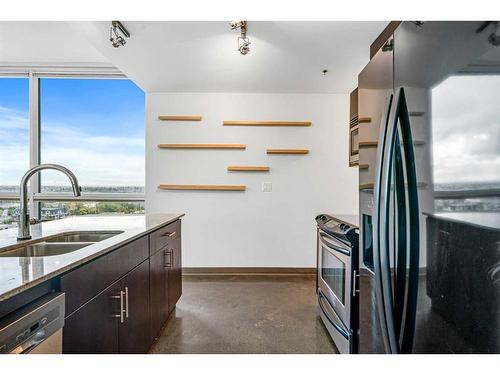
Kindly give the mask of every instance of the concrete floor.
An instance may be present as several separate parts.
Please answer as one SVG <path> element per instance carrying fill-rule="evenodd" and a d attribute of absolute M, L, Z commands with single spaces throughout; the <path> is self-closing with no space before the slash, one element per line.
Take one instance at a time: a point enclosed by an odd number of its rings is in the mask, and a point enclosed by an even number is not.
<path fill-rule="evenodd" d="M 151 353 L 242 353 L 246 354 L 275 353 L 337 353 L 336 349 L 318 315 L 314 277 L 309 276 L 185 276 L 183 280 L 183 294 L 177 305 L 176 311 L 165 327 L 161 336 L 151 349 Z"/>

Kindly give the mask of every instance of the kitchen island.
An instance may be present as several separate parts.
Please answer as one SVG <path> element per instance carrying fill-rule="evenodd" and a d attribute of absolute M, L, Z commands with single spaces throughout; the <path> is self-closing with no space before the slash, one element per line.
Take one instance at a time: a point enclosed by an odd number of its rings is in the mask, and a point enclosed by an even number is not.
<path fill-rule="evenodd" d="M 180 219 L 184 214 L 153 214 L 149 215 L 108 215 L 71 217 L 56 221 L 40 223 L 31 227 L 32 240 L 17 242 L 17 227 L 0 232 L 0 319 L 26 304 L 49 293 L 58 292 L 65 293 L 65 317 L 63 353 L 145 353 L 158 335 L 174 308 L 182 292 L 181 273 L 181 232 Z M 96 242 L 68 242 L 66 250 L 54 253 L 32 254 L 25 252 L 30 246 L 39 244 L 42 237 L 48 249 L 54 248 L 52 241 L 80 236 L 90 238 L 106 233 L 103 240 Z M 64 249 L 64 243 L 57 243 L 58 247 Z M 74 245 L 83 247 L 73 250 Z"/>

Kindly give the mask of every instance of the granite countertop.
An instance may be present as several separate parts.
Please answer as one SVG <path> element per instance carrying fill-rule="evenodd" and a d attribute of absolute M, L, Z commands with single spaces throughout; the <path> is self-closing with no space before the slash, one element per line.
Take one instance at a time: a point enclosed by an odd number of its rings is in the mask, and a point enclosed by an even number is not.
<path fill-rule="evenodd" d="M 460 212 L 438 213 L 433 213 L 423 212 L 423 214 L 434 218 L 447 220 L 457 222 L 468 224 L 488 229 L 500 230 L 500 212 Z"/>
<path fill-rule="evenodd" d="M 31 230 L 32 240 L 17 242 L 17 227 L 0 231 L 0 253 L 21 243 L 28 244 L 35 241 L 41 237 L 45 237 L 67 232 L 82 231 L 124 231 L 112 237 L 77 250 L 65 254 L 37 257 L 0 257 L 0 301 L 5 300 L 19 293 L 76 267 L 136 239 L 184 216 L 184 214 L 151 214 L 147 215 L 101 215 L 75 216 L 53 221 L 32 225 Z"/>

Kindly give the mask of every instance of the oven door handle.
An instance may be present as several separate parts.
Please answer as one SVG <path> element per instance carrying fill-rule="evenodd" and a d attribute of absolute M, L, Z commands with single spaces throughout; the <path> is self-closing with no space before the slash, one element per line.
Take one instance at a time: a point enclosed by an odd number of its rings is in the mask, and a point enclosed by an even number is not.
<path fill-rule="evenodd" d="M 344 244 L 334 238 L 321 233 L 319 234 L 321 243 L 326 247 L 330 249 L 341 253 L 345 255 L 350 256 L 351 254 L 350 248 L 348 247 Z"/>
<path fill-rule="evenodd" d="M 333 313 L 334 314 L 329 313 L 324 305 L 325 302 L 329 304 L 329 303 L 320 288 L 318 291 L 318 303 L 320 307 L 321 310 L 327 319 L 334 327 L 345 339 L 349 339 L 349 334 L 345 328 L 344 329 L 343 324 L 340 319 L 335 312 L 331 309 Z"/>

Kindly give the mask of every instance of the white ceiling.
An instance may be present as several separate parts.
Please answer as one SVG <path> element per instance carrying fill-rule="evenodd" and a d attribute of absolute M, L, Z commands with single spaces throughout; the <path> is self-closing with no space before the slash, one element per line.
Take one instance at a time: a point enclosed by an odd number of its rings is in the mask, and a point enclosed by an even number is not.
<path fill-rule="evenodd" d="M 6 66 L 17 65 L 98 65 L 109 65 L 109 61 L 88 42 L 73 31 L 70 26 L 65 22 L 48 21 L 44 22 L 18 21 L 1 21 L 0 26 L 0 65 Z"/>
<path fill-rule="evenodd" d="M 71 22 L 73 30 L 83 36 L 109 60 L 147 92 L 256 92 L 347 93 L 357 85 L 357 75 L 369 60 L 369 46 L 385 26 L 387 22 L 252 22 L 248 22 L 248 33 L 251 43 L 251 52 L 244 57 L 237 50 L 237 31 L 231 31 L 228 22 L 217 21 L 199 22 L 137 22 L 123 22 L 132 35 L 123 48 L 113 48 L 108 39 L 110 22 Z M 328 69 L 327 75 L 323 76 L 322 69 Z"/>
<path fill-rule="evenodd" d="M 11 22 L 0 22 L 0 65 L 42 65 L 115 66 L 147 92 L 258 92 L 347 93 L 357 85 L 357 75 L 368 62 L 369 46 L 385 26 L 387 22 L 330 22 L 252 21 L 248 22 L 248 33 L 251 43 L 251 52 L 244 57 L 237 50 L 237 31 L 231 31 L 228 22 L 216 21 L 123 22 L 132 35 L 125 46 L 117 49 L 113 48 L 109 41 L 109 22 Z M 327 75 L 323 76 L 322 69 L 328 69 Z"/>

